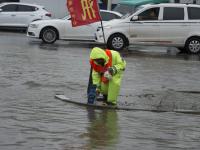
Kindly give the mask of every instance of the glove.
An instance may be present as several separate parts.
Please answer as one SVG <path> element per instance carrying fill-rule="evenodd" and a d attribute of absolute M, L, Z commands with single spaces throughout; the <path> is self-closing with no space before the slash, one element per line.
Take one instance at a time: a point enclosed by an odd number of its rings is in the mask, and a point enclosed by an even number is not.
<path fill-rule="evenodd" d="M 107 70 L 104 74 L 104 77 L 108 79 L 109 80 L 113 79 L 112 78 L 112 76 L 110 72 L 108 71 Z"/>
<path fill-rule="evenodd" d="M 111 75 L 115 75 L 117 72 L 116 68 L 113 66 L 114 67 L 109 67 L 108 70 Z"/>

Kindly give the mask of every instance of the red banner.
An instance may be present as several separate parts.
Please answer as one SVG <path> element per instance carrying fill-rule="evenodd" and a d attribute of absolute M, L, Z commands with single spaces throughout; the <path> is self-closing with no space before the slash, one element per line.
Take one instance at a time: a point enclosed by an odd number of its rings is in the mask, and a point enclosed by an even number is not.
<path fill-rule="evenodd" d="M 67 0 L 67 6 L 69 13 L 70 11 L 72 25 L 73 27 L 78 26 L 84 25 L 96 22 L 101 20 L 98 7 L 97 0 Z"/>

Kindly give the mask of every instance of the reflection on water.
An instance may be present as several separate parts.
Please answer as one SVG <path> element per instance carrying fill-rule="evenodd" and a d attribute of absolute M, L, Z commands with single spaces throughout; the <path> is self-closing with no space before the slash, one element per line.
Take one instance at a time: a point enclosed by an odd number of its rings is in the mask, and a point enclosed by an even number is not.
<path fill-rule="evenodd" d="M 180 54 L 180 57 L 181 55 L 184 59 L 185 60 L 196 61 L 200 61 L 200 55 L 196 54 Z"/>
<path fill-rule="evenodd" d="M 88 117 L 90 124 L 90 126 L 86 129 L 88 130 L 88 134 L 89 140 L 86 147 L 88 148 L 88 150 L 96 148 L 101 148 L 112 147 L 117 143 L 119 134 L 118 131 L 118 117 L 116 111 L 103 110 L 100 112 L 99 113 L 95 112 L 95 109 L 89 109 L 89 108 L 87 109 L 88 113 Z"/>

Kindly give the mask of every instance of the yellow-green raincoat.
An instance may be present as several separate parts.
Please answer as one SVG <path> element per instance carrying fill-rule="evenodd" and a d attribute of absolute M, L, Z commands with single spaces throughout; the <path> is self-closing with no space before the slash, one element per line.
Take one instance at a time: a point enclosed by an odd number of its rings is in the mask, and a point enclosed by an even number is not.
<path fill-rule="evenodd" d="M 97 88 L 100 92 L 101 93 L 108 96 L 107 101 L 112 103 L 115 104 L 117 103 L 117 97 L 119 93 L 122 76 L 126 66 L 126 64 L 125 60 L 122 59 L 118 51 L 111 50 L 112 58 L 112 66 L 114 66 L 115 67 L 117 72 L 112 78 L 108 83 L 103 83 L 101 80 L 102 73 L 96 72 L 93 68 L 92 74 L 92 78 L 93 84 L 97 86 Z M 96 47 L 94 48 L 93 48 L 90 55 L 90 59 L 92 60 L 101 58 L 105 60 L 105 64 L 107 64 L 109 60 L 109 57 L 103 49 Z"/>

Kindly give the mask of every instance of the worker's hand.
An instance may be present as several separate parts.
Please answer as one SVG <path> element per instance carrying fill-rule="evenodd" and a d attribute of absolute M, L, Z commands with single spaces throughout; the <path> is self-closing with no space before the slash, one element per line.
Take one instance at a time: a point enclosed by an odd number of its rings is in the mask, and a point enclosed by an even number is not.
<path fill-rule="evenodd" d="M 117 72 L 116 68 L 113 66 L 114 67 L 109 67 L 108 70 L 111 75 L 115 75 Z"/>
<path fill-rule="evenodd" d="M 110 72 L 108 71 L 107 70 L 104 74 L 104 77 L 108 79 L 109 80 L 113 79 L 112 78 L 112 76 Z"/>
<path fill-rule="evenodd" d="M 100 89 L 96 89 L 96 96 L 100 95 Z"/>

